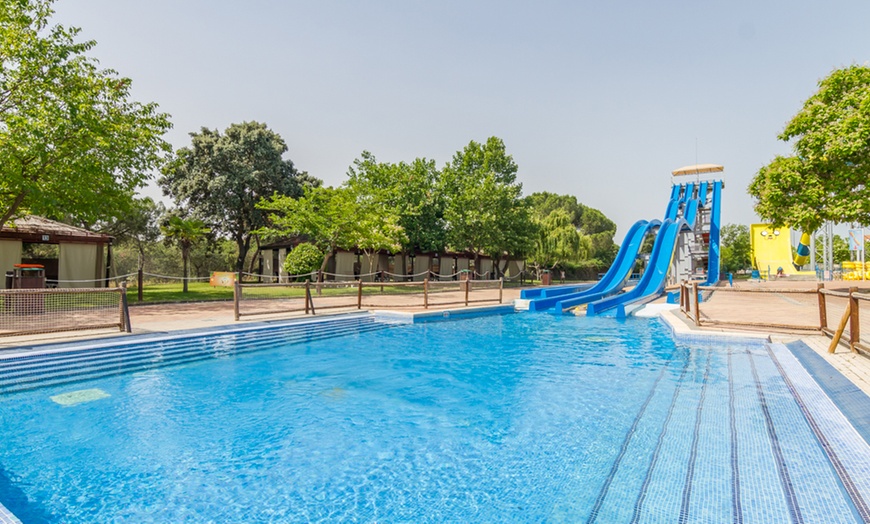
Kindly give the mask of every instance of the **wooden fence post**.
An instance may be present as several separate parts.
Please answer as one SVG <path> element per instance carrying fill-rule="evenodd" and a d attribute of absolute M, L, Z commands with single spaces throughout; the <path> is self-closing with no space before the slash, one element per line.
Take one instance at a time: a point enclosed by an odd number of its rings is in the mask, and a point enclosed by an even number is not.
<path fill-rule="evenodd" d="M 428 295 L 429 283 L 429 279 L 428 277 L 424 279 L 423 292 L 424 309 L 428 309 Z"/>
<path fill-rule="evenodd" d="M 855 344 L 860 343 L 859 307 L 858 299 L 852 295 L 859 290 L 857 287 L 850 287 L 849 292 L 849 303 L 851 308 L 850 317 L 850 350 L 854 353 L 858 353 Z"/>
<path fill-rule="evenodd" d="M 306 279 L 305 282 L 305 288 L 304 286 L 305 294 L 304 298 L 305 306 L 305 315 L 309 314 L 309 310 L 310 288 L 310 279 Z"/>
<path fill-rule="evenodd" d="M 362 309 L 361 308 L 363 289 L 363 284 L 362 279 L 361 277 L 358 281 L 358 303 L 357 305 L 358 309 Z"/>
<path fill-rule="evenodd" d="M 503 303 L 503 293 L 504 277 L 500 277 L 499 280 L 499 304 Z"/>
<path fill-rule="evenodd" d="M 121 294 L 120 297 L 120 306 L 121 310 L 120 312 L 121 330 L 130 333 L 132 332 L 128 306 L 127 291 L 127 283 L 125 281 L 120 283 Z"/>
<path fill-rule="evenodd" d="M 827 321 L 826 300 L 824 293 L 822 291 L 824 288 L 824 283 L 818 283 L 817 286 L 818 299 L 819 307 L 820 329 L 821 330 L 827 329 L 828 325 Z"/>
<path fill-rule="evenodd" d="M 700 326 L 699 300 L 698 293 L 698 284 L 695 280 L 692 284 L 692 298 L 694 302 L 694 320 L 695 326 Z"/>
<path fill-rule="evenodd" d="M 470 281 L 466 279 L 465 281 L 464 279 L 465 295 L 465 306 L 467 307 L 469 304 L 469 299 Z"/>
<path fill-rule="evenodd" d="M 144 280 L 143 269 L 139 268 L 137 272 L 137 301 L 142 303 L 143 299 L 143 290 Z"/>
<path fill-rule="evenodd" d="M 234 283 L 234 295 L 233 299 L 234 305 L 234 317 L 235 321 L 240 321 L 240 310 L 241 288 L 241 284 L 237 279 Z"/>

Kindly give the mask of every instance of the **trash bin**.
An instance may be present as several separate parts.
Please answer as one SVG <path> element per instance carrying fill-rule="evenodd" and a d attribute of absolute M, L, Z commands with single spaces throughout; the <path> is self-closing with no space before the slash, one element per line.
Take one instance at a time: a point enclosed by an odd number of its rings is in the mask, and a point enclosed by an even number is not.
<path fill-rule="evenodd" d="M 17 264 L 13 266 L 12 285 L 12 289 L 45 289 L 45 275 L 44 266 L 36 264 Z M 12 299 L 11 307 L 15 314 L 24 315 L 41 314 L 45 312 L 45 295 L 41 294 L 18 294 L 8 297 Z"/>
<path fill-rule="evenodd" d="M 541 275 L 541 285 L 546 286 L 552 285 L 551 284 L 551 273 L 548 271 L 543 271 Z"/>
<path fill-rule="evenodd" d="M 12 289 L 13 284 L 14 272 L 12 271 L 7 271 L 5 275 L 6 276 L 5 285 L 5 289 Z"/>

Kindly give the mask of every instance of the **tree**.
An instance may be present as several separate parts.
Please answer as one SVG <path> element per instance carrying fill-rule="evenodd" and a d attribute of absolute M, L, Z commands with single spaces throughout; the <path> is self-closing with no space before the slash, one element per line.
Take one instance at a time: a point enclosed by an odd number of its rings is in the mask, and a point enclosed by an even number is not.
<path fill-rule="evenodd" d="M 128 213 L 116 218 L 111 222 L 99 228 L 102 232 L 113 236 L 119 244 L 130 242 L 135 245 L 138 255 L 137 269 L 144 269 L 147 244 L 155 242 L 160 235 L 161 231 L 159 225 L 160 218 L 166 212 L 163 203 L 155 202 L 149 197 L 134 199 Z"/>
<path fill-rule="evenodd" d="M 443 215 L 444 201 L 437 185 L 440 174 L 433 161 L 419 157 L 409 164 L 404 162 L 396 164 L 379 163 L 370 152 L 364 151 L 348 171 L 348 179 L 345 185 L 359 195 L 360 202 L 367 201 L 377 206 L 381 206 L 384 214 L 397 217 L 397 224 L 404 232 L 405 237 L 400 247 L 403 252 L 420 251 L 440 252 L 444 249 L 446 232 Z"/>
<path fill-rule="evenodd" d="M 720 258 L 720 263 L 722 272 L 729 273 L 752 268 L 750 231 L 748 226 L 744 225 L 731 224 L 727 224 L 721 227 L 720 236 L 721 251 Z"/>
<path fill-rule="evenodd" d="M 537 192 L 526 197 L 533 210 L 533 214 L 539 223 L 556 210 L 561 210 L 569 215 L 571 222 L 577 230 L 588 237 L 592 244 L 591 250 L 586 256 L 598 265 L 606 266 L 610 264 L 615 256 L 617 247 L 613 240 L 616 230 L 616 224 L 597 209 L 580 204 L 575 196 L 569 195 L 562 195 L 546 192 Z"/>
<path fill-rule="evenodd" d="M 777 226 L 788 225 L 806 231 L 815 231 L 826 221 L 864 223 L 870 223 L 870 138 L 870 67 L 853 65 L 833 72 L 819 83 L 819 90 L 805 102 L 803 107 L 786 126 L 778 139 L 793 142 L 794 155 L 787 157 L 778 156 L 769 164 L 761 169 L 749 186 L 749 193 L 756 198 L 756 212 L 763 218 L 771 221 Z"/>
<path fill-rule="evenodd" d="M 261 122 L 245 122 L 229 126 L 224 133 L 204 128 L 198 133 L 191 133 L 192 145 L 177 151 L 172 159 L 164 165 L 159 183 L 165 193 L 173 198 L 177 205 L 189 210 L 193 216 L 207 223 L 215 233 L 227 236 L 237 243 L 238 251 L 235 270 L 242 271 L 255 231 L 267 225 L 265 211 L 257 206 L 261 199 L 275 195 L 293 198 L 301 196 L 305 187 L 318 186 L 320 181 L 296 170 L 291 160 L 282 159 L 288 148 L 281 137 Z"/>
<path fill-rule="evenodd" d="M 539 272 L 543 269 L 553 269 L 558 266 L 571 265 L 589 257 L 592 247 L 591 239 L 578 231 L 571 220 L 571 214 L 562 208 L 555 208 L 547 216 L 540 220 L 536 241 L 528 261 Z"/>
<path fill-rule="evenodd" d="M 161 138 L 171 126 L 168 115 L 158 112 L 156 103 L 141 104 L 131 99 L 131 81 L 108 69 L 99 69 L 97 60 L 85 54 L 96 45 L 94 41 L 76 42 L 80 29 L 50 24 L 52 0 L 21 0 L 0 5 L 0 156 L 0 225 L 27 212 L 51 217 L 70 216 L 87 223 L 122 215 L 129 209 L 135 189 L 144 185 L 151 169 L 158 166 L 170 146 Z"/>
<path fill-rule="evenodd" d="M 176 215 L 170 215 L 161 229 L 163 233 L 166 237 L 167 241 L 176 243 L 180 249 L 182 254 L 183 268 L 183 292 L 187 294 L 188 290 L 189 263 L 191 248 L 205 236 L 210 231 L 201 220 L 193 218 L 185 219 Z"/>
<path fill-rule="evenodd" d="M 320 271 L 324 272 L 336 249 L 362 249 L 369 258 L 370 266 L 374 255 L 381 249 L 398 250 L 405 239 L 401 228 L 396 224 L 395 217 L 383 214 L 383 209 L 366 200 L 349 188 L 316 187 L 306 189 L 304 195 L 298 199 L 277 195 L 262 201 L 258 207 L 268 212 L 271 225 L 258 231 L 266 237 L 275 238 L 298 236 L 306 238 L 323 253 Z"/>
<path fill-rule="evenodd" d="M 505 256 L 505 249 L 508 255 L 529 251 L 534 241 L 532 221 L 528 203 L 522 197 L 522 185 L 516 182 L 517 165 L 507 153 L 503 140 L 491 136 L 484 145 L 472 141 L 461 151 L 457 152 L 442 172 L 440 189 L 445 199 L 444 217 L 447 224 L 447 242 L 454 250 L 470 252 L 475 256 L 475 267 L 479 267 L 480 255 L 491 255 L 496 261 Z"/>

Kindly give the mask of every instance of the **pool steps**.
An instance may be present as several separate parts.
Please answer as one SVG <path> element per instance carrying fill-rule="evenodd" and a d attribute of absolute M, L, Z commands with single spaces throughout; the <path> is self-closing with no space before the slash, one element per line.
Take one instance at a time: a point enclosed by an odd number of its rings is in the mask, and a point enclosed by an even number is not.
<path fill-rule="evenodd" d="M 393 324 L 382 322 L 371 316 L 365 316 L 312 323 L 299 323 L 253 331 L 221 333 L 178 338 L 165 341 L 151 341 L 99 348 L 21 356 L 6 359 L 0 358 L 0 395 L 124 374 L 265 350 L 272 344 L 296 344 L 389 328 Z M 230 350 L 223 347 L 230 339 L 234 347 Z"/>
<path fill-rule="evenodd" d="M 786 347 L 766 342 L 761 349 L 732 348 L 695 353 L 682 371 L 673 368 L 667 372 L 680 377 L 674 385 L 656 380 L 647 391 L 646 401 L 633 421 L 620 429 L 612 428 L 614 446 L 598 457 L 601 474 L 594 491 L 588 485 L 571 487 L 564 494 L 584 500 L 565 500 L 553 514 L 578 506 L 591 507 L 585 522 L 623 522 L 662 521 L 662 514 L 680 517 L 679 522 L 714 521 L 709 515 L 731 514 L 732 522 L 770 521 L 770 513 L 790 516 L 793 522 L 870 522 L 870 481 L 864 474 L 870 466 L 867 444 L 856 433 L 850 440 L 843 436 L 851 431 L 846 420 L 831 407 L 816 414 L 818 402 L 806 403 L 789 395 L 787 390 L 796 388 L 808 397 L 818 389 Z M 812 428 L 784 428 L 774 423 L 786 413 L 800 410 L 826 423 L 841 417 L 840 427 Z M 813 479 L 809 490 L 806 479 L 797 479 L 787 466 L 807 461 L 841 463 L 823 478 Z M 663 473 L 662 462 L 683 465 L 679 474 L 682 494 L 666 508 L 662 506 L 662 495 L 673 489 L 673 480 Z M 727 364 L 725 377 L 710 373 L 710 358 Z M 805 444 L 819 438 L 821 431 L 836 442 L 807 448 Z M 743 469 L 747 464 L 761 461 L 764 467 L 749 475 Z M 676 408 L 684 413 L 679 417 L 671 417 Z M 677 396 L 686 400 L 675 404 Z"/>

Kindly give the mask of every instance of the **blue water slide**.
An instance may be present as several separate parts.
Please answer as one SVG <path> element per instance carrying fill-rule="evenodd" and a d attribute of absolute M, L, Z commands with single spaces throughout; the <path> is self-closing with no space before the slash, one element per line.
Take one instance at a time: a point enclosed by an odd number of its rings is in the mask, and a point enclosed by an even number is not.
<path fill-rule="evenodd" d="M 627 234 L 619 251 L 612 265 L 602 279 L 590 288 L 582 292 L 539 299 L 530 303 L 529 308 L 533 311 L 540 311 L 553 308 L 553 314 L 562 314 L 565 309 L 614 294 L 625 286 L 631 275 L 637 259 L 637 255 L 647 234 L 653 229 L 659 227 L 661 223 L 659 220 L 647 221 L 643 220 L 635 223 Z"/>
<path fill-rule="evenodd" d="M 672 191 L 667 209 L 665 215 L 664 219 L 675 219 L 679 210 L 679 207 L 682 202 L 681 198 L 681 190 L 683 186 L 674 184 L 672 187 Z"/>
<path fill-rule="evenodd" d="M 659 230 L 647 268 L 643 276 L 636 286 L 626 293 L 591 302 L 587 307 L 587 316 L 593 316 L 614 308 L 618 307 L 617 316 L 624 316 L 626 305 L 646 299 L 661 294 L 666 284 L 666 278 L 675 254 L 679 235 L 683 229 L 691 229 L 694 225 L 699 204 L 707 196 L 700 193 L 700 198 L 693 198 L 692 193 L 694 188 L 692 184 L 687 184 L 686 191 L 691 199 L 685 206 L 682 217 L 675 220 L 669 219 L 664 222 Z M 706 183 L 703 188 L 706 189 Z"/>
<path fill-rule="evenodd" d="M 639 250 L 644 238 L 649 230 L 651 222 L 642 220 L 635 223 L 626 235 L 613 263 L 603 277 L 592 287 L 578 293 L 539 298 L 529 303 L 529 311 L 542 311 L 553 307 L 557 302 L 571 298 L 575 298 L 580 295 L 607 293 L 616 285 L 623 286 L 625 281 L 630 277 Z M 659 221 L 654 221 L 657 226 Z"/>
<path fill-rule="evenodd" d="M 722 181 L 715 181 L 713 185 L 710 220 L 708 266 L 708 274 L 707 285 L 716 285 L 720 278 L 720 247 L 721 199 Z"/>

